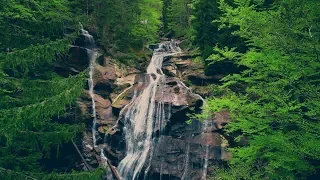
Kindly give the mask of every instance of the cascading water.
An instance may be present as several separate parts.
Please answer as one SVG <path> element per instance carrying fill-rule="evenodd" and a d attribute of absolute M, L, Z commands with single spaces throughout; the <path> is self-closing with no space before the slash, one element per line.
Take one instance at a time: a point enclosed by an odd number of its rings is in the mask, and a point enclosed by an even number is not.
<path fill-rule="evenodd" d="M 207 178 L 208 164 L 209 149 L 209 145 L 206 145 L 205 160 L 203 168 L 202 180 L 206 180 Z"/>
<path fill-rule="evenodd" d="M 209 158 L 209 145 L 207 144 L 205 146 L 205 154 L 203 166 L 202 171 L 203 171 L 202 174 L 202 178 L 200 179 L 205 180 L 207 179 L 208 164 Z M 209 124 L 207 120 L 203 120 L 205 121 L 202 123 L 203 128 L 202 129 L 202 135 L 203 137 L 209 127 Z M 197 97 L 202 100 L 204 108 L 206 106 L 207 106 L 206 102 L 200 95 L 196 94 L 193 95 L 197 96 Z M 188 87 L 182 82 L 180 82 L 182 85 L 190 91 L 192 90 Z M 208 142 L 204 142 L 206 143 Z"/>
<path fill-rule="evenodd" d="M 124 130 L 126 141 L 126 156 L 120 163 L 117 169 L 123 180 L 136 180 L 145 163 L 148 156 L 152 157 L 152 151 L 150 151 L 154 146 L 153 136 L 155 132 L 156 126 L 158 126 L 159 134 L 161 134 L 162 127 L 165 121 L 169 119 L 170 115 L 165 115 L 164 104 L 162 103 L 157 103 L 155 100 L 158 85 L 165 80 L 165 76 L 162 71 L 162 64 L 164 57 L 181 51 L 174 41 L 166 42 L 160 44 L 158 49 L 155 50 L 150 63 L 147 69 L 147 73 L 149 77 L 149 84 L 138 97 L 134 97 L 127 110 L 124 115 Z"/>
<path fill-rule="evenodd" d="M 85 44 L 88 56 L 90 61 L 89 72 L 88 87 L 89 85 L 89 93 L 91 98 L 92 104 L 92 116 L 93 120 L 92 129 L 92 135 L 93 143 L 94 147 L 97 147 L 96 142 L 97 127 L 96 126 L 97 121 L 96 114 L 96 107 L 94 97 L 94 93 L 93 88 L 94 90 L 94 84 L 93 80 L 95 61 L 97 56 L 97 52 L 94 50 L 95 46 L 95 42 L 93 36 L 89 34 L 89 32 L 83 29 L 83 27 L 81 23 L 80 24 L 79 22 L 81 35 L 85 38 Z"/>
<path fill-rule="evenodd" d="M 175 41 L 159 43 L 159 48 L 155 50 L 151 61 L 147 69 L 147 77 L 141 81 L 136 82 L 141 85 L 141 89 L 136 88 L 135 84 L 125 90 L 115 98 L 114 102 L 121 98 L 125 94 L 134 88 L 134 94 L 132 100 L 126 107 L 121 110 L 120 115 L 121 119 L 119 123 L 125 137 L 126 147 L 126 155 L 124 159 L 119 163 L 114 163 L 122 180 L 153 179 L 166 179 L 171 177 L 180 178 L 184 180 L 197 179 L 206 179 L 209 160 L 210 146 L 206 143 L 201 145 L 201 153 L 197 154 L 195 143 L 190 141 L 194 135 L 200 137 L 206 141 L 206 133 L 198 134 L 192 132 L 201 132 L 201 127 L 204 133 L 209 123 L 204 122 L 201 126 L 199 122 L 185 129 L 186 134 L 172 138 L 177 142 L 184 140 L 187 142 L 182 148 L 183 156 L 179 155 L 173 155 L 176 151 L 174 144 L 162 152 L 158 150 L 171 135 L 167 134 L 172 132 L 168 123 L 177 122 L 177 118 L 171 119 L 171 112 L 175 118 L 176 110 L 180 106 L 179 101 L 183 92 L 193 99 L 201 100 L 205 103 L 204 99 L 199 95 L 194 93 L 181 81 L 175 79 L 176 85 L 168 84 L 172 82 L 171 77 L 166 77 L 162 71 L 162 64 L 166 57 L 181 52 Z M 98 150 L 102 147 L 101 144 L 97 144 L 98 133 L 97 132 L 97 123 L 96 106 L 94 88 L 94 70 L 96 66 L 95 62 L 97 54 L 93 37 L 85 30 L 81 27 L 81 33 L 90 62 L 88 83 L 92 106 L 91 107 L 93 121 L 92 128 L 92 134 L 93 146 Z M 175 86 L 181 89 L 181 94 L 168 97 L 166 93 L 171 92 L 166 90 Z M 109 159 L 108 148 L 101 150 L 101 160 L 105 162 Z M 169 165 L 168 160 L 177 160 L 181 156 L 178 166 Z M 109 169 L 109 175 L 106 179 L 113 179 Z M 121 153 L 125 149 L 121 145 Z M 195 160 L 194 155 L 200 157 Z M 109 164 L 103 163 L 104 167 Z M 103 147 L 107 147 L 106 143 Z"/>
<path fill-rule="evenodd" d="M 185 156 L 186 156 L 185 160 L 185 164 L 183 176 L 182 176 L 181 180 L 185 180 L 188 172 L 189 159 L 190 149 L 190 145 L 188 142 L 187 147 L 187 151 Z"/>
<path fill-rule="evenodd" d="M 205 146 L 205 154 L 203 166 L 202 171 L 203 171 L 202 174 L 202 178 L 200 179 L 205 180 L 207 179 L 208 164 L 209 158 L 209 146 L 207 143 Z M 205 121 L 202 123 L 203 128 L 202 129 L 202 135 L 203 137 L 205 133 L 209 127 L 209 124 L 207 120 L 203 120 Z M 206 106 L 207 106 L 206 102 L 200 95 L 196 94 L 193 95 L 197 96 L 197 97 L 202 100 L 204 108 Z M 188 87 L 182 82 L 180 82 L 182 86 L 183 86 L 189 90 L 190 91 L 192 90 Z"/>
<path fill-rule="evenodd" d="M 206 141 L 206 138 L 205 140 L 205 156 L 204 163 L 203 167 L 202 180 L 206 180 L 207 178 L 208 165 L 209 157 L 209 146 Z M 202 135 L 204 136 L 204 135 L 207 131 L 207 130 L 209 127 L 209 122 L 206 120 L 204 120 L 203 125 L 203 130 Z M 207 106 L 206 102 L 207 101 L 203 100 L 204 104 L 204 106 Z M 206 137 L 202 137 L 204 138 Z"/>
<path fill-rule="evenodd" d="M 92 101 L 92 114 L 93 120 L 92 129 L 92 133 L 93 143 L 94 147 L 97 147 L 96 142 L 97 127 L 96 126 L 97 121 L 96 114 L 96 107 L 94 98 L 94 94 L 93 90 L 94 86 L 93 78 L 94 70 L 94 65 L 96 57 L 96 53 L 92 51 L 88 51 L 91 52 L 87 54 L 91 54 L 90 63 L 89 80 L 88 79 L 89 87 L 89 93 L 91 97 Z"/>

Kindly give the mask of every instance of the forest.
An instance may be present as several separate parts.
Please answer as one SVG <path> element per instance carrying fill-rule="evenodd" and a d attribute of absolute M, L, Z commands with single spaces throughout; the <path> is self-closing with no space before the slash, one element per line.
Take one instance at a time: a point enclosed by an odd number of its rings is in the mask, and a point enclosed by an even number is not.
<path fill-rule="evenodd" d="M 320 4 L 320 0 L 65 0 L 0 0 L 0 179 L 7 180 L 34 179 L 55 180 L 63 179 L 78 180 L 110 179 L 110 170 L 99 161 L 98 165 L 86 164 L 87 157 L 83 158 L 83 144 L 86 131 L 91 132 L 92 115 L 83 115 L 84 106 L 92 108 L 88 84 L 90 64 L 83 54 L 84 47 L 78 48 L 85 31 L 90 33 L 95 40 L 95 46 L 92 50 L 97 50 L 97 61 L 101 66 L 96 66 L 99 73 L 104 59 L 111 59 L 115 66 L 124 72 L 121 68 L 134 69 L 134 74 L 148 73 L 147 66 L 152 59 L 152 52 L 149 47 L 163 41 L 177 40 L 184 54 L 181 58 L 188 58 L 193 65 L 189 65 L 190 72 L 202 74 L 188 79 L 182 79 L 192 74 L 173 75 L 169 78 L 178 78 L 195 93 L 199 94 L 207 101 L 200 113 L 194 114 L 191 107 L 187 115 L 172 115 L 172 118 L 183 119 L 185 127 L 193 121 L 205 121 L 209 118 L 217 117 L 216 113 L 226 112 L 231 120 L 222 128 L 215 131 L 228 141 L 227 151 L 233 155 L 230 159 L 209 162 L 208 172 L 204 179 L 234 180 L 277 179 L 291 180 L 300 179 L 312 180 L 320 179 Z M 97 98 L 92 100 L 98 107 L 101 102 L 106 108 L 110 98 L 113 114 L 116 108 L 117 119 L 121 119 L 122 109 L 115 105 L 116 101 L 130 91 L 130 85 L 117 85 L 114 81 L 101 83 L 103 78 L 94 73 L 95 86 L 93 90 L 108 101 L 101 101 Z M 143 179 L 160 179 L 164 180 L 189 179 L 160 171 L 159 178 L 154 175 Z M 119 164 L 108 150 L 108 166 L 115 167 Z M 107 139 L 109 132 L 99 125 L 97 131 Z M 151 154 L 149 167 L 142 166 L 143 172 L 153 168 Z M 174 131 L 166 130 L 163 135 L 174 137 Z M 111 140 L 112 150 L 122 147 Z M 160 130 L 151 136 L 161 136 Z M 164 103 L 162 111 L 169 111 Z M 105 77 L 114 69 L 105 71 Z M 175 127 L 173 122 L 165 128 Z M 162 75 L 168 71 L 157 70 Z M 152 144 L 156 144 L 158 140 L 154 137 Z M 188 152 L 194 147 L 188 145 Z M 208 155 L 215 156 L 211 150 Z M 163 57 L 163 61 L 172 62 Z M 155 166 L 153 172 L 159 172 Z M 98 111 L 97 107 L 98 118 L 102 118 Z M 97 152 L 104 148 L 99 146 Z M 100 138 L 96 141 L 107 141 Z M 201 166 L 195 163 L 192 167 Z M 155 108 L 152 104 L 147 108 Z M 75 53 L 80 53 L 79 58 Z"/>

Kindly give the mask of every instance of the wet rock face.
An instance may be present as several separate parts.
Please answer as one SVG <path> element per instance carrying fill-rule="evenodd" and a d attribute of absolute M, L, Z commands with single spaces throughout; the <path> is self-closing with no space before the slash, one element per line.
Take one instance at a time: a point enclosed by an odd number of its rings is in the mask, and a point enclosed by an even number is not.
<path fill-rule="evenodd" d="M 61 56 L 55 63 L 55 72 L 62 76 L 67 77 L 70 75 L 74 75 L 84 70 L 88 67 L 90 61 L 89 57 L 88 52 L 90 49 L 94 48 L 94 39 L 92 38 L 88 38 L 87 33 L 89 32 L 83 31 L 81 35 L 76 39 L 74 44 L 70 47 L 68 54 L 71 57 L 67 56 Z"/>
<path fill-rule="evenodd" d="M 154 132 L 155 144 L 153 151 L 152 160 L 146 162 L 142 171 L 149 169 L 148 175 L 141 173 L 140 179 L 144 179 L 146 175 L 150 179 L 161 179 L 165 178 L 170 179 L 179 179 L 183 178 L 192 180 L 201 179 L 203 172 L 203 168 L 206 157 L 210 161 L 209 166 L 221 162 L 225 155 L 225 147 L 222 147 L 222 138 L 219 134 L 214 132 L 218 129 L 214 120 L 208 122 L 208 127 L 204 128 L 201 122 L 197 120 L 193 121 L 190 125 L 185 122 L 189 120 L 188 113 L 193 113 L 202 106 L 203 102 L 199 97 L 192 93 L 185 85 L 180 82 L 178 78 L 170 77 L 158 84 L 155 100 L 157 105 L 163 104 L 165 112 L 171 117 L 165 124 L 163 134 L 159 138 L 159 132 L 158 125 L 155 124 Z M 124 132 L 123 131 L 124 117 L 119 117 L 118 124 L 110 129 L 106 139 L 105 155 L 109 158 L 113 165 L 117 166 L 121 160 L 125 157 L 126 152 Z M 150 82 L 150 76 L 145 74 L 140 74 L 135 76 L 135 83 L 131 89 L 122 98 L 130 102 L 134 96 L 139 96 Z M 210 153 L 206 156 L 206 145 Z M 122 111 L 126 111 L 128 107 L 122 109 Z"/>
<path fill-rule="evenodd" d="M 173 138 L 169 136 L 164 136 L 160 138 L 160 139 L 156 148 L 151 165 L 152 169 L 150 173 L 151 177 L 156 177 L 153 179 L 159 179 L 160 175 L 170 177 L 170 179 L 180 179 L 183 177 L 188 180 L 197 180 L 202 178 L 203 165 L 206 157 L 206 147 L 199 143 L 189 142 L 189 139 L 179 139 Z M 220 147 L 210 147 L 210 155 L 209 159 L 213 160 L 215 159 L 219 160 L 221 152 Z"/>
<path fill-rule="evenodd" d="M 150 179 L 159 179 L 160 175 L 169 179 L 181 179 L 182 177 L 187 180 L 197 180 L 202 178 L 205 159 L 207 158 L 209 162 L 209 167 L 223 161 L 226 155 L 225 148 L 222 143 L 222 137 L 217 133 L 213 133 L 211 127 L 209 126 L 207 131 L 203 133 L 203 124 L 199 121 L 194 121 L 190 124 L 185 124 L 187 123 L 177 121 L 176 117 L 174 114 L 170 121 L 172 124 L 170 128 L 169 133 L 164 136 L 161 136 L 155 149 L 152 160 L 150 165 L 152 170 L 149 174 Z M 209 121 L 210 125 L 214 125 L 214 121 Z M 208 154 L 206 153 L 208 145 Z"/>

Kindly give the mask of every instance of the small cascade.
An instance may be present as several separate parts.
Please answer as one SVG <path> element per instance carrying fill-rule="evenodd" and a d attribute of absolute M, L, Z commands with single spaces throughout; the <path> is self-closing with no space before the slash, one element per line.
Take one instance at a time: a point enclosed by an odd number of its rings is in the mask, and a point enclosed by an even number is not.
<path fill-rule="evenodd" d="M 83 25 L 80 23 L 79 22 L 80 30 L 81 36 L 82 34 L 85 38 L 86 47 L 91 49 L 95 48 L 95 41 L 92 35 L 88 33 L 90 32 L 86 31 L 88 30 L 84 30 Z"/>
<path fill-rule="evenodd" d="M 160 180 L 162 180 L 162 176 L 163 168 L 163 163 L 161 163 L 160 168 Z"/>
<path fill-rule="evenodd" d="M 190 145 L 188 142 L 187 147 L 187 151 L 185 155 L 186 156 L 185 160 L 185 164 L 183 176 L 182 176 L 181 180 L 185 180 L 188 172 L 189 159 L 190 149 Z"/>
<path fill-rule="evenodd" d="M 107 159 L 108 158 L 104 155 L 104 151 L 102 148 L 100 155 L 101 160 L 103 167 L 107 167 L 108 166 Z"/>
<path fill-rule="evenodd" d="M 209 145 L 206 145 L 205 159 L 204 163 L 202 176 L 202 180 L 206 180 L 207 178 L 208 165 L 209 151 Z"/>
<path fill-rule="evenodd" d="M 209 157 L 209 146 L 204 134 L 208 132 L 207 131 L 210 125 L 209 124 L 208 120 L 204 120 L 203 125 L 203 130 L 202 134 L 204 137 L 203 136 L 205 143 L 205 157 L 203 167 L 202 180 L 206 180 L 207 178 L 208 165 Z M 207 105 L 205 101 L 202 102 L 204 102 L 204 106 L 206 106 Z"/>
<path fill-rule="evenodd" d="M 94 71 L 94 66 L 96 57 L 96 53 L 92 51 L 88 50 L 89 54 L 91 54 L 90 63 L 89 80 L 88 79 L 89 87 L 89 93 L 91 97 L 92 101 L 92 115 L 93 119 L 92 132 L 93 143 L 94 147 L 97 147 L 96 142 L 97 127 L 96 122 L 97 124 L 96 111 L 96 107 L 95 102 L 93 89 L 94 87 L 93 77 Z"/>
<path fill-rule="evenodd" d="M 93 143 L 94 147 L 97 147 L 96 142 L 97 126 L 96 107 L 94 96 L 94 83 L 93 79 L 94 73 L 95 61 L 97 56 L 97 52 L 94 50 L 95 46 L 95 42 L 93 36 L 89 34 L 89 32 L 83 29 L 83 27 L 81 23 L 80 24 L 79 22 L 81 35 L 85 38 L 85 47 L 87 51 L 88 56 L 90 61 L 89 68 L 89 80 L 88 78 L 89 93 L 91 98 L 92 104 L 92 116 L 93 120 L 92 129 L 92 135 Z"/>
<path fill-rule="evenodd" d="M 156 120 L 155 125 L 159 131 L 159 135 L 162 134 L 164 124 L 165 120 L 166 116 L 165 118 L 165 113 L 164 104 L 165 103 L 161 102 L 157 104 L 156 116 Z"/>
<path fill-rule="evenodd" d="M 131 86 L 127 88 L 120 93 L 113 101 L 113 102 L 117 102 L 117 101 L 122 95 L 123 97 L 123 93 L 124 95 L 128 90 L 132 88 L 132 86 Z"/>
<path fill-rule="evenodd" d="M 111 167 L 109 166 L 107 157 L 106 157 L 104 153 L 104 149 L 102 149 L 100 155 L 101 163 L 104 169 L 105 167 L 106 171 L 106 176 L 107 180 L 113 180 L 114 178 Z"/>
<path fill-rule="evenodd" d="M 205 180 L 207 179 L 208 162 L 209 160 L 209 146 L 206 141 L 206 138 L 205 140 L 205 144 L 206 142 L 205 149 L 205 157 L 203 166 L 202 170 L 203 168 L 202 178 L 200 179 Z M 203 137 L 204 135 L 207 131 L 207 130 L 209 127 L 209 122 L 207 120 L 204 120 L 203 124 L 202 122 L 202 133 Z M 201 99 L 203 103 L 203 107 L 207 106 L 206 101 L 198 94 L 196 94 L 194 93 L 195 96 L 197 96 L 197 98 Z M 180 82 L 182 85 L 190 91 L 193 91 L 188 87 L 182 82 Z M 204 136 L 203 138 L 205 138 Z"/>
<path fill-rule="evenodd" d="M 153 138 L 152 145 L 152 147 L 150 151 L 149 159 L 148 166 L 145 171 L 144 174 L 144 180 L 147 180 L 148 173 L 151 167 L 152 157 L 153 159 L 154 147 L 153 149 L 155 142 L 155 138 Z"/>

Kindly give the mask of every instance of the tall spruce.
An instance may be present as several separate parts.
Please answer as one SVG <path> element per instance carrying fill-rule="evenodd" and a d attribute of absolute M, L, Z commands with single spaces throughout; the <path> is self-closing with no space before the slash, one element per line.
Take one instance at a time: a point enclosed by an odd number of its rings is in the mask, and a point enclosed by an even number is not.
<path fill-rule="evenodd" d="M 140 48 L 148 43 L 154 43 L 158 36 L 158 28 L 160 24 L 161 9 L 162 5 L 161 0 L 150 1 L 152 0 L 127 0 L 123 1 L 105 0 L 94 0 L 93 24 L 97 27 L 97 33 L 99 40 L 98 42 L 109 51 L 113 51 L 130 52 L 130 50 Z"/>
<path fill-rule="evenodd" d="M 31 1 L 7 0 L 0 3 L 0 34 L 1 40 L 0 47 L 0 121 L 1 125 L 0 130 L 0 179 L 30 179 L 34 178 L 49 179 L 59 179 L 59 177 L 66 176 L 61 174 L 46 174 L 48 169 L 42 162 L 50 157 L 52 153 L 59 154 L 59 147 L 69 142 L 83 129 L 82 123 L 72 119 L 63 122 L 60 117 L 66 116 L 66 110 L 71 108 L 76 98 L 81 94 L 85 80 L 85 73 L 65 78 L 59 76 L 53 70 L 53 66 L 58 56 L 65 55 L 76 36 L 78 22 L 75 22 L 73 18 L 77 14 L 73 14 L 68 0 L 51 0 Z M 70 179 L 79 179 L 82 175 L 73 172 Z M 101 173 L 97 171 L 89 176 L 101 176 Z"/>
<path fill-rule="evenodd" d="M 232 34 L 247 39 L 246 43 L 249 48 L 246 52 L 240 52 L 233 48 L 215 48 L 216 53 L 210 57 L 211 61 L 233 60 L 236 64 L 247 67 L 241 73 L 231 74 L 223 78 L 224 84 L 220 90 L 225 94 L 221 97 L 212 97 L 208 102 L 209 108 L 213 113 L 225 108 L 229 110 L 232 121 L 227 127 L 227 133 L 234 137 L 237 144 L 232 148 L 233 156 L 228 169 L 215 171 L 216 179 L 319 179 L 320 153 L 319 149 L 320 145 L 320 101 L 319 70 L 320 66 L 319 55 L 320 46 L 319 17 L 320 2 L 316 0 L 284 0 L 271 2 L 267 1 L 235 0 L 232 5 L 220 0 L 220 9 L 223 14 L 219 20 L 221 24 L 220 28 L 227 28 L 231 26 L 239 26 L 237 30 Z"/>

